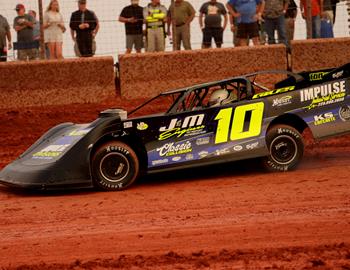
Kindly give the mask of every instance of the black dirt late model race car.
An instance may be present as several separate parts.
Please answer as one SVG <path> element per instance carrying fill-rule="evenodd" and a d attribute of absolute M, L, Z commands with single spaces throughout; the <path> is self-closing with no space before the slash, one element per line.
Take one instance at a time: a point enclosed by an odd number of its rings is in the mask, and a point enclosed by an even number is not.
<path fill-rule="evenodd" d="M 350 132 L 350 63 L 338 68 L 313 72 L 294 73 L 283 71 L 285 79 L 276 83 L 274 89 L 270 89 L 256 82 L 256 77 L 261 74 L 271 74 L 279 71 L 270 71 L 255 73 L 166 92 L 159 95 L 129 113 L 121 109 L 110 109 L 102 112 L 94 122 L 87 124 L 64 123 L 52 128 L 19 157 L 0 172 L 0 183 L 11 186 L 45 189 L 52 189 L 69 186 L 93 186 L 106 190 L 120 190 L 129 187 L 141 174 L 244 159 L 261 157 L 265 166 L 271 171 L 285 171 L 295 168 L 303 157 L 304 143 L 301 134 L 305 128 L 309 127 L 315 139 L 322 139 Z M 145 108 L 152 115 L 139 116 Z"/>

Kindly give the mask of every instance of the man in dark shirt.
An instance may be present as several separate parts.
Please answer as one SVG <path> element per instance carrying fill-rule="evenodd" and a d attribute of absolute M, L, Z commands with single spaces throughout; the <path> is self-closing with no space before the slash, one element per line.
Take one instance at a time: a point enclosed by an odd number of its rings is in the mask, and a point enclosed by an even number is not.
<path fill-rule="evenodd" d="M 217 48 L 220 48 L 223 42 L 223 32 L 227 25 L 227 12 L 224 5 L 221 3 L 219 3 L 215 0 L 211 0 L 203 4 L 200 9 L 199 23 L 201 28 L 203 32 L 203 39 L 202 48 L 211 48 L 211 41 L 213 37 Z M 222 20 L 221 15 L 225 18 L 222 26 Z M 203 16 L 205 16 L 204 23 L 205 26 L 203 28 Z"/>
<path fill-rule="evenodd" d="M 135 47 L 136 53 L 140 53 L 143 46 L 143 28 L 142 30 L 143 24 L 143 8 L 139 4 L 139 0 L 131 0 L 131 5 L 124 7 L 119 17 L 119 21 L 125 23 L 126 39 L 126 53 L 131 53 L 133 47 Z"/>
<path fill-rule="evenodd" d="M 76 39 L 78 46 L 81 57 L 89 57 L 93 56 L 93 50 L 92 46 L 93 42 L 93 38 L 96 34 L 97 30 L 98 20 L 94 12 L 87 9 L 86 6 L 86 0 L 79 0 L 78 3 L 79 10 L 72 13 L 70 21 L 70 27 L 76 34 L 76 36 L 72 35 L 73 39 Z"/>
<path fill-rule="evenodd" d="M 6 18 L 1 15 L 0 16 L 0 62 L 5 62 L 7 59 L 7 49 L 11 49 L 12 47 L 12 43 L 11 36 L 10 27 Z M 6 37 L 7 37 L 8 43 L 8 45 L 6 41 Z"/>
<path fill-rule="evenodd" d="M 25 14 L 25 9 L 24 5 L 21 4 L 17 4 L 15 11 L 16 10 L 18 15 L 14 20 L 14 28 L 17 33 L 17 41 L 20 45 L 22 47 L 26 47 L 27 45 L 28 44 L 33 42 L 33 31 L 34 21 L 33 17 L 27 14 Z M 27 59 L 31 60 L 35 59 L 36 55 L 34 49 L 19 49 L 18 52 L 18 59 L 21 60 L 27 60 Z"/>
<path fill-rule="evenodd" d="M 289 0 L 289 2 L 287 10 L 285 14 L 286 33 L 288 44 L 290 44 L 290 41 L 294 39 L 295 24 L 295 20 L 297 16 L 297 6 L 294 0 Z"/>

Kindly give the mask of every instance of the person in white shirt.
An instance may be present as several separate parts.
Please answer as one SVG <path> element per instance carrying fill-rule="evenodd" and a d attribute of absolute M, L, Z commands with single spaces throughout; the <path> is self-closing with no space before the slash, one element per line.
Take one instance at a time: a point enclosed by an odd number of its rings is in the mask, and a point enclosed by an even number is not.
<path fill-rule="evenodd" d="M 45 41 L 48 45 L 50 53 L 50 59 L 63 59 L 62 52 L 62 48 L 63 40 L 62 36 L 66 29 L 64 25 L 63 18 L 59 10 L 59 4 L 57 0 L 51 0 L 47 10 L 44 15 L 44 25 L 43 23 L 44 31 Z"/>

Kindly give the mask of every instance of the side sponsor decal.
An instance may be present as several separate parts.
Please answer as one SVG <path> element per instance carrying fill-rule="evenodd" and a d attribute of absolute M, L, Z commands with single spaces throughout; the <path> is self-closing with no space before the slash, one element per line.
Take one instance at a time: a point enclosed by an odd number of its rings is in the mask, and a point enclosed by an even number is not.
<path fill-rule="evenodd" d="M 72 131 L 67 135 L 70 136 L 78 136 L 76 137 L 80 136 L 80 137 L 85 135 L 93 128 L 87 128 L 85 129 L 77 129 Z"/>
<path fill-rule="evenodd" d="M 148 124 L 147 124 L 143 122 L 139 122 L 141 123 L 137 123 L 137 129 L 141 131 L 148 129 Z"/>
<path fill-rule="evenodd" d="M 124 121 L 123 126 L 125 129 L 130 128 L 132 128 L 133 124 L 133 122 L 131 121 L 127 121 L 129 122 L 125 122 Z"/>
<path fill-rule="evenodd" d="M 332 76 L 332 78 L 337 79 L 343 76 L 344 71 L 342 71 L 344 70 L 340 71 L 336 73 L 335 72 Z"/>
<path fill-rule="evenodd" d="M 259 146 L 259 142 L 256 142 L 248 144 L 246 146 L 247 151 L 248 150 L 252 150 L 258 147 Z"/>
<path fill-rule="evenodd" d="M 32 156 L 33 159 L 43 159 L 50 160 L 55 159 L 62 155 L 68 148 L 70 146 L 74 144 L 84 135 L 81 134 L 85 134 L 91 130 L 92 129 L 85 129 L 81 130 L 77 129 L 70 132 L 54 141 L 50 144 L 34 153 Z"/>
<path fill-rule="evenodd" d="M 289 87 L 285 87 L 283 88 L 277 89 L 270 91 L 268 91 L 256 94 L 253 97 L 253 99 L 255 99 L 259 98 L 273 95 L 278 94 L 279 94 L 291 91 L 295 89 L 295 86 L 287 86 Z"/>
<path fill-rule="evenodd" d="M 187 154 L 185 157 L 186 160 L 193 160 L 194 159 L 194 155 L 192 154 Z"/>
<path fill-rule="evenodd" d="M 210 137 L 201 137 L 203 138 L 198 138 L 196 141 L 196 145 L 200 146 L 202 145 L 206 145 L 210 143 Z"/>
<path fill-rule="evenodd" d="M 332 122 L 334 122 L 336 119 L 332 112 L 326 112 L 328 113 L 324 113 L 317 115 L 314 116 L 314 124 L 315 126 L 324 124 Z"/>
<path fill-rule="evenodd" d="M 200 158 L 204 158 L 209 155 L 209 152 L 207 151 L 202 151 L 198 153 L 198 154 Z"/>
<path fill-rule="evenodd" d="M 152 165 L 154 166 L 168 163 L 169 160 L 166 158 L 164 159 L 156 160 L 152 161 Z"/>
<path fill-rule="evenodd" d="M 238 152 L 242 150 L 244 148 L 240 145 L 237 145 L 233 147 L 233 150 Z"/>
<path fill-rule="evenodd" d="M 63 153 L 70 145 L 71 144 L 65 144 L 61 145 L 50 145 L 41 150 L 40 151 L 33 154 L 33 158 L 42 157 L 54 158 L 57 157 Z"/>
<path fill-rule="evenodd" d="M 288 95 L 289 96 L 282 96 L 284 97 L 274 99 L 273 102 L 272 107 L 279 107 L 285 105 L 291 104 L 292 102 L 292 96 Z"/>
<path fill-rule="evenodd" d="M 310 73 L 309 76 L 309 80 L 311 81 L 315 81 L 322 80 L 324 76 L 328 74 L 330 72 L 318 72 L 314 73 Z"/>
<path fill-rule="evenodd" d="M 335 103 L 340 102 L 344 100 L 346 95 L 346 89 L 345 80 L 341 81 L 326 84 L 317 86 L 312 88 L 304 89 L 300 91 L 300 101 L 303 102 L 311 101 L 311 104 L 306 107 L 308 109 L 312 109 L 318 107 Z"/>
<path fill-rule="evenodd" d="M 339 112 L 339 116 L 341 120 L 345 122 L 345 121 L 349 121 L 350 119 L 350 106 L 342 106 L 341 108 L 340 106 Z"/>
<path fill-rule="evenodd" d="M 156 149 L 156 150 L 159 154 L 160 157 L 167 156 L 172 156 L 176 155 L 189 153 L 192 152 L 192 146 L 191 142 L 187 141 L 184 143 L 177 143 L 179 144 L 172 143 L 168 143 Z"/>
<path fill-rule="evenodd" d="M 173 137 L 192 136 L 197 135 L 204 132 L 203 129 L 206 127 L 203 124 L 205 116 L 204 114 L 200 114 L 196 115 L 188 116 L 182 120 L 177 118 L 173 118 L 168 126 L 164 126 L 159 129 L 160 133 L 161 132 L 159 136 L 159 140 L 165 140 Z"/>

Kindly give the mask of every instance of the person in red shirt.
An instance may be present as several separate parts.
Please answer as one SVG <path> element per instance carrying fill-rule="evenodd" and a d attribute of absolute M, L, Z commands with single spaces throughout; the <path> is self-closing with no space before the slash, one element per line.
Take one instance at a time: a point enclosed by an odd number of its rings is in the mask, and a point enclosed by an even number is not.
<path fill-rule="evenodd" d="M 321 11 L 323 11 L 323 0 L 311 0 L 311 5 L 312 25 L 312 38 L 320 38 L 321 36 Z M 303 18 L 306 19 L 307 15 L 307 11 L 306 0 L 300 0 L 300 7 L 301 13 Z"/>

